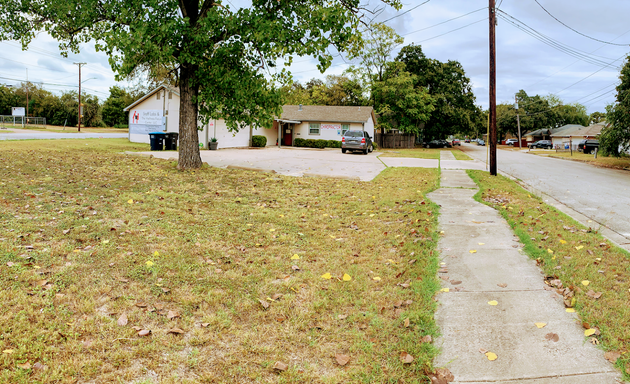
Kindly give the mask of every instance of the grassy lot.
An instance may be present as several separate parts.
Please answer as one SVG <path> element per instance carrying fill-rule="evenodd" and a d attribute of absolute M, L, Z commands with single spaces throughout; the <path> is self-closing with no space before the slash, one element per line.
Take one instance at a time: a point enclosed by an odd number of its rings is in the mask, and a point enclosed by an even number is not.
<path fill-rule="evenodd" d="M 24 127 L 20 125 L 16 125 L 4 124 L 4 127 L 11 129 L 22 129 L 42 131 L 53 132 L 60 132 L 69 133 L 78 132 L 78 127 L 69 127 L 57 126 L 48 125 L 44 126 L 36 125 L 28 125 Z M 82 127 L 80 132 L 99 133 L 124 133 L 128 132 L 128 129 L 108 128 L 102 128 Z"/>
<path fill-rule="evenodd" d="M 270 174 L 207 167 L 193 172 L 177 172 L 174 162 L 118 154 L 126 150 L 145 150 L 146 146 L 113 139 L 15 142 L 2 143 L 0 152 L 0 383 L 68 383 L 85 382 L 184 383 L 217 382 L 252 383 L 429 383 L 425 374 L 438 350 L 432 343 L 420 341 L 427 335 L 436 336 L 434 293 L 440 288 L 437 279 L 437 206 L 424 200 L 424 194 L 438 187 L 438 169 L 389 168 L 372 182 L 287 177 Z M 400 361 L 403 351 L 415 357 L 410 365 Z M 273 368 L 278 362 L 288 365 L 285 372 Z"/>
<path fill-rule="evenodd" d="M 596 160 L 593 154 L 585 154 L 580 152 L 574 151 L 572 156 L 570 152 L 540 151 L 532 151 L 530 152 L 538 155 L 571 160 L 589 163 L 597 166 L 618 169 L 626 169 L 630 168 L 630 156 L 626 156 L 618 158 L 612 157 L 606 157 L 599 155 Z"/>
<path fill-rule="evenodd" d="M 402 157 L 411 158 L 434 159 L 440 159 L 440 151 L 451 151 L 457 160 L 473 160 L 459 149 L 449 148 L 444 149 L 442 148 L 415 148 L 413 149 L 379 149 L 379 157 Z"/>
<path fill-rule="evenodd" d="M 630 308 L 628 304 L 630 297 L 630 254 L 623 250 L 612 245 L 592 228 L 587 228 L 576 222 L 566 215 L 544 204 L 541 199 L 530 194 L 505 177 L 492 177 L 482 171 L 467 171 L 482 188 L 477 196 L 478 200 L 499 210 L 525 245 L 524 251 L 532 258 L 536 259 L 546 275 L 550 290 L 564 296 L 566 306 L 573 307 L 580 315 L 585 329 L 596 329 L 596 334 L 585 339 L 595 344 L 600 344 L 603 349 L 609 352 L 606 356 L 611 360 L 616 361 L 615 366 L 623 372 L 626 380 L 630 378 Z"/>

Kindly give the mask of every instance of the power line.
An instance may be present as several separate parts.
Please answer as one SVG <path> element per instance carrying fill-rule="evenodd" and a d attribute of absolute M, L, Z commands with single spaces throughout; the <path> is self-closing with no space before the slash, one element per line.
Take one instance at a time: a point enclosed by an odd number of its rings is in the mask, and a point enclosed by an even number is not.
<path fill-rule="evenodd" d="M 558 94 L 564 91 L 569 88 L 570 88 L 579 83 L 589 78 L 607 68 L 605 67 L 603 67 L 589 75 L 574 83 L 564 88 L 558 92 L 557 91 Z M 625 57 L 626 56 L 625 54 L 620 57 L 612 62 L 611 64 Z"/>
<path fill-rule="evenodd" d="M 456 17 L 451 19 L 446 20 L 437 24 L 410 32 L 400 36 L 407 36 L 411 34 L 429 29 L 446 23 L 452 21 L 456 20 L 480 11 L 485 10 L 488 8 L 484 7 Z"/>
<path fill-rule="evenodd" d="M 421 6 L 429 2 L 431 0 L 426 0 L 426 1 L 404 12 L 400 14 L 394 16 L 382 22 L 383 23 L 384 23 L 408 13 Z"/>
<path fill-rule="evenodd" d="M 546 13 L 558 22 L 567 28 L 580 35 L 592 40 L 600 42 L 606 44 L 617 46 L 630 46 L 630 44 L 622 44 L 609 42 L 595 38 L 592 37 L 580 32 L 564 23 L 552 14 L 545 8 L 540 3 L 538 0 L 534 0 Z"/>

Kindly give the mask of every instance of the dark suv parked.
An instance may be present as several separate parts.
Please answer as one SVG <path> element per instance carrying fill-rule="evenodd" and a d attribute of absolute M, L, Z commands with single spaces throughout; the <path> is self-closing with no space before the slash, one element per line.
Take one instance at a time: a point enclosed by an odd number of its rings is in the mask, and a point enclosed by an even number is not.
<path fill-rule="evenodd" d="M 578 145 L 578 151 L 580 151 L 586 154 L 592 153 L 597 147 L 598 150 L 599 145 L 599 141 L 597 140 L 590 140 L 586 139 L 588 140 L 582 140 Z"/>
<path fill-rule="evenodd" d="M 553 147 L 553 145 L 551 141 L 549 140 L 541 140 L 536 142 L 528 145 L 530 149 L 535 148 L 552 149 Z"/>
<path fill-rule="evenodd" d="M 448 141 L 441 139 L 437 140 L 433 140 L 427 143 L 426 146 L 428 148 L 448 148 L 452 147 L 451 143 L 448 142 Z"/>

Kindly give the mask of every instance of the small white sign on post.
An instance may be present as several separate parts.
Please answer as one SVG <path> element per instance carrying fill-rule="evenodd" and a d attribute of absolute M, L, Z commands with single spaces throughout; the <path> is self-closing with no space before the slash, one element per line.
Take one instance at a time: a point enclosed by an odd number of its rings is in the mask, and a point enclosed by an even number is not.
<path fill-rule="evenodd" d="M 26 114 L 26 112 L 25 107 L 12 107 L 12 116 L 25 116 Z"/>

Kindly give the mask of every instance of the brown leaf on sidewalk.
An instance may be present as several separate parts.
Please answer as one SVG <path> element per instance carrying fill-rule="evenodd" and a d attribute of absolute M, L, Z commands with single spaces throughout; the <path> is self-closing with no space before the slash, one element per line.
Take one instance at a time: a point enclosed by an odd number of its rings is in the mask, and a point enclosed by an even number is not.
<path fill-rule="evenodd" d="M 462 281 L 451 281 L 450 283 L 453 285 L 458 285 L 462 283 Z"/>
<path fill-rule="evenodd" d="M 547 335 L 546 333 L 545 339 L 549 341 L 557 342 L 559 341 L 559 337 L 558 334 L 554 333 L 548 333 Z"/>
<path fill-rule="evenodd" d="M 606 360 L 607 360 L 614 364 L 621 355 L 619 352 L 611 351 L 607 351 L 604 356 Z"/>
<path fill-rule="evenodd" d="M 350 357 L 346 355 L 342 354 L 336 354 L 335 357 L 336 360 L 339 365 L 344 366 L 350 361 Z"/>
<path fill-rule="evenodd" d="M 505 283 L 500 283 L 496 285 L 500 287 L 502 288 L 506 288 L 508 285 Z"/>
<path fill-rule="evenodd" d="M 406 352 L 402 351 L 400 355 L 400 361 L 404 364 L 408 364 L 414 361 L 414 357 Z"/>

